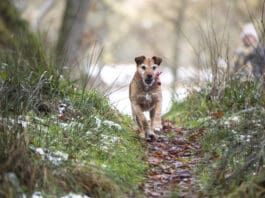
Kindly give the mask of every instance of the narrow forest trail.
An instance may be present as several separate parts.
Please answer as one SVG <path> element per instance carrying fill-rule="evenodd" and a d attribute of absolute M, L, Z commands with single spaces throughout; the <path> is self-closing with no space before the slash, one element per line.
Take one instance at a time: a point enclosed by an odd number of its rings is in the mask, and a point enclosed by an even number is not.
<path fill-rule="evenodd" d="M 176 128 L 170 121 L 163 121 L 163 130 L 156 141 L 148 142 L 147 160 L 149 164 L 149 169 L 147 178 L 142 187 L 146 197 L 169 197 L 173 191 L 178 192 L 178 197 L 182 197 L 195 198 L 199 196 L 197 192 L 198 188 L 196 185 L 196 180 L 194 174 L 195 167 L 199 162 L 201 154 L 200 144 L 198 142 L 198 137 L 202 136 L 203 130 L 201 129 L 193 130 L 189 130 L 181 128 Z"/>

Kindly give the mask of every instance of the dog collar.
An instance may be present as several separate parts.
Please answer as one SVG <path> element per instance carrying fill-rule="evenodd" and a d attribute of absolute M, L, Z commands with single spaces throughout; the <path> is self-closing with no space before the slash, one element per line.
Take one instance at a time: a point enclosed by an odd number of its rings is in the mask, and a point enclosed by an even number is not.
<path fill-rule="evenodd" d="M 161 86 L 161 82 L 159 77 L 162 73 L 163 72 L 158 72 L 156 75 L 155 80 L 159 86 Z"/>

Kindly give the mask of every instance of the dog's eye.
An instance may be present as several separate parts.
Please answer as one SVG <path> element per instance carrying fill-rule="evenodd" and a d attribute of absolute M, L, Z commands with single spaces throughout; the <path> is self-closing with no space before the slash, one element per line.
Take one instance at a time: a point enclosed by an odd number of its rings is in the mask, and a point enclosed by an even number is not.
<path fill-rule="evenodd" d="M 153 66 L 152 69 L 154 70 L 158 67 L 155 66 Z"/>
<path fill-rule="evenodd" d="M 141 67 L 144 71 L 146 68 L 146 66 L 142 65 L 142 67 Z"/>

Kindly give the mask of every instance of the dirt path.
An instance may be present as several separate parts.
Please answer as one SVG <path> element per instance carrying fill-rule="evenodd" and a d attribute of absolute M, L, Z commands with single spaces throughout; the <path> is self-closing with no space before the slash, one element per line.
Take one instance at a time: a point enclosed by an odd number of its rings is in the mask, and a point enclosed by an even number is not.
<path fill-rule="evenodd" d="M 144 194 L 148 197 L 169 197 L 171 193 L 177 190 L 179 197 L 190 197 L 188 198 L 198 197 L 198 193 L 195 192 L 197 188 L 195 182 L 195 178 L 193 174 L 194 169 L 196 165 L 200 159 L 200 146 L 197 141 L 199 136 L 204 132 L 201 130 L 192 131 L 179 128 L 175 128 L 171 122 L 165 121 L 163 123 L 163 130 L 156 141 L 148 142 L 148 156 L 147 160 L 149 164 L 150 168 L 148 174 L 147 181 L 143 184 L 143 188 Z"/>

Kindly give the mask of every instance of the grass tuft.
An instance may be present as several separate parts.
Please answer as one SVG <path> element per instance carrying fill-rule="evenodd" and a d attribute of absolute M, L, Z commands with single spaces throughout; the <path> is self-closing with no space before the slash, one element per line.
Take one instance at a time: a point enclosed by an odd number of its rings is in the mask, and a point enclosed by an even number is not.
<path fill-rule="evenodd" d="M 205 196 L 258 197 L 263 197 L 265 186 L 261 175 L 265 174 L 264 151 L 265 135 L 264 137 L 265 122 L 263 118 L 265 115 L 265 104 L 264 91 L 261 83 L 252 81 L 245 82 L 235 81 L 231 81 L 223 91 L 222 96 L 217 100 L 213 100 L 209 99 L 209 92 L 203 90 L 192 94 L 184 101 L 180 103 L 175 103 L 173 107 L 166 117 L 174 120 L 183 127 L 194 128 L 200 127 L 205 129 L 205 133 L 200 140 L 202 147 L 203 159 L 197 171 L 198 177 L 198 183 Z"/>
<path fill-rule="evenodd" d="M 6 12 L 0 15 L 0 32 L 3 33 L 0 38 L 0 96 L 0 197 L 20 197 L 25 195 L 30 196 L 35 192 L 40 192 L 43 197 L 56 197 L 63 196 L 71 192 L 94 197 L 122 197 L 130 193 L 137 194 L 139 184 L 143 181 L 147 166 L 143 160 L 144 154 L 144 148 L 132 129 L 132 123 L 131 119 L 118 113 L 109 103 L 108 99 L 95 90 L 85 90 L 84 87 L 79 88 L 72 82 L 64 77 L 60 67 L 53 64 L 53 60 L 47 56 L 40 39 L 28 31 L 26 23 L 18 18 L 18 13 L 14 10 L 5 10 L 6 3 L 0 3 L 0 13 Z M 2 16 L 8 16 L 8 20 L 18 26 L 8 26 Z M 12 40 L 8 37 L 13 34 Z M 63 105 L 64 111 L 60 110 Z M 2 35 L 8 38 L 3 39 Z"/>

